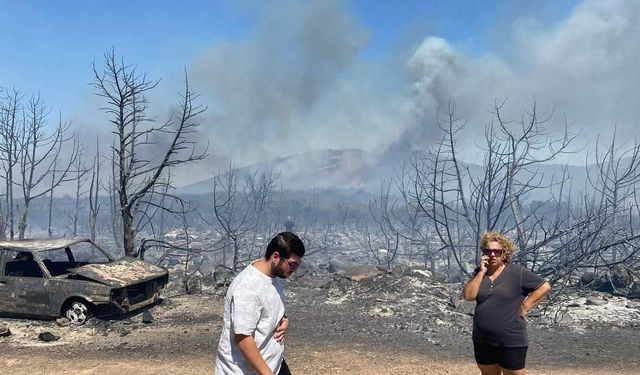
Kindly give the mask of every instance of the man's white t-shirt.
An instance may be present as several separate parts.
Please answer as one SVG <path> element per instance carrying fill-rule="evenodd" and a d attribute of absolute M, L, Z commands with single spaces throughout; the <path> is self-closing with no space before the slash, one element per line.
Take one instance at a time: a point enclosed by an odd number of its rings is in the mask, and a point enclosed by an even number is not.
<path fill-rule="evenodd" d="M 284 343 L 278 343 L 273 336 L 278 325 L 284 314 L 284 294 L 281 280 L 276 277 L 272 278 L 264 274 L 251 264 L 238 274 L 229 287 L 225 298 L 224 307 L 223 325 L 218 347 L 215 373 L 219 375 L 254 374 L 255 370 L 245 359 L 234 340 L 234 334 L 252 335 L 262 357 L 274 373 L 278 372 L 282 362 L 284 351 Z"/>

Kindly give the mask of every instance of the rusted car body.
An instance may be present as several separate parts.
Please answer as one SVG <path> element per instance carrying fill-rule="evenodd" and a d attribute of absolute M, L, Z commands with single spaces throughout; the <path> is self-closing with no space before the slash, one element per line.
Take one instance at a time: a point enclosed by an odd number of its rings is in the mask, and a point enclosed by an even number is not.
<path fill-rule="evenodd" d="M 0 314 L 7 316 L 24 316 L 38 318 L 53 318 L 64 316 L 76 323 L 82 324 L 91 313 L 99 315 L 125 313 L 153 304 L 158 300 L 160 291 L 168 281 L 168 273 L 165 269 L 137 259 L 127 257 L 117 260 L 89 239 L 83 238 L 0 241 Z"/>

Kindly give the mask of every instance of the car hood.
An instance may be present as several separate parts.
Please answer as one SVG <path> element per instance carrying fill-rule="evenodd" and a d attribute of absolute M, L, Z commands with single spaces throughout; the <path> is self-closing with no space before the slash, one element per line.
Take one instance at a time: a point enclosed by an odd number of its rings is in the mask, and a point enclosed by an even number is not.
<path fill-rule="evenodd" d="M 113 287 L 123 287 L 136 284 L 166 275 L 168 271 L 160 267 L 147 262 L 141 261 L 134 258 L 124 258 L 113 262 L 105 263 L 88 264 L 77 268 L 67 270 L 74 274 L 109 285 Z"/>

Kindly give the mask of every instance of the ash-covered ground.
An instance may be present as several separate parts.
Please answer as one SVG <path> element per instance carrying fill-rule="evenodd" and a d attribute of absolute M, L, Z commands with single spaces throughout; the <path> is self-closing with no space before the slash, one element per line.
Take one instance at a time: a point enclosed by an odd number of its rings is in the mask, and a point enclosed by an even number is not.
<path fill-rule="evenodd" d="M 330 273 L 304 268 L 294 279 L 286 281 L 287 310 L 291 320 L 291 328 L 287 338 L 287 359 L 296 374 L 477 374 L 470 341 L 473 304 L 461 301 L 461 284 L 447 284 L 436 281 L 424 270 L 399 267 L 392 272 L 385 272 L 369 265 Z M 117 374 L 132 372 L 139 374 L 213 374 L 212 364 L 220 330 L 225 285 L 209 285 L 203 279 L 200 294 L 180 294 L 180 280 L 174 280 L 165 292 L 165 299 L 151 310 L 154 318 L 153 323 L 143 323 L 140 313 L 116 319 L 93 319 L 81 327 L 61 327 L 54 321 L 2 319 L 12 334 L 0 338 L 0 368 L 10 374 Z M 529 320 L 530 347 L 528 365 L 531 374 L 640 374 L 640 301 L 579 289 L 566 289 L 561 297 L 533 312 Z M 45 342 L 37 337 L 44 332 L 50 332 L 58 340 Z"/>

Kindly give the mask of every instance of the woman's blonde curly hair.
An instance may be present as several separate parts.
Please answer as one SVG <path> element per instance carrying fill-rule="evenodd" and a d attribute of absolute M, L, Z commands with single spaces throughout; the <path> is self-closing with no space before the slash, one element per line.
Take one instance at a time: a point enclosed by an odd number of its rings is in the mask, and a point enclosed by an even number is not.
<path fill-rule="evenodd" d="M 506 263 L 508 263 L 515 252 L 515 244 L 508 238 L 503 234 L 499 232 L 495 231 L 488 231 L 483 234 L 480 241 L 480 246 L 482 249 L 486 248 L 489 242 L 498 242 L 504 251 L 503 254 Z"/>

